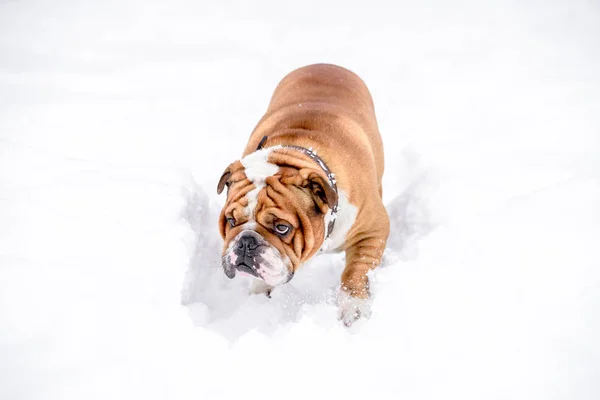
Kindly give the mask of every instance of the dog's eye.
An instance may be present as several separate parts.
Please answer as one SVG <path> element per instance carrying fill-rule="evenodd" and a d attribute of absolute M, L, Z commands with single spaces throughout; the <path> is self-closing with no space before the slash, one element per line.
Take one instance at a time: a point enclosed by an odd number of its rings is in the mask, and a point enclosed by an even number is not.
<path fill-rule="evenodd" d="M 231 217 L 227 217 L 226 220 L 232 228 L 233 227 L 234 227 L 236 223 L 235 219 Z"/>
<path fill-rule="evenodd" d="M 291 230 L 290 226 L 283 224 L 276 224 L 274 228 L 275 232 L 279 235 L 283 236 L 290 232 L 290 228 Z"/>

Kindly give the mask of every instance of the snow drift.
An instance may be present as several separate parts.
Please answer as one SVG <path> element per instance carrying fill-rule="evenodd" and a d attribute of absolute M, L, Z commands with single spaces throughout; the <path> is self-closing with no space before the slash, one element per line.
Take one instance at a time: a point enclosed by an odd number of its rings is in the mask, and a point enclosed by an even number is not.
<path fill-rule="evenodd" d="M 600 394 L 600 257 L 596 248 L 600 238 L 600 130 L 599 15 L 595 6 L 583 1 L 530 4 L 499 2 L 360 4 L 307 1 L 288 9 L 275 2 L 207 4 L 183 0 L 85 4 L 66 1 L 0 2 L 0 376 L 0 399 L 190 398 L 329 398 L 596 399 Z M 343 255 L 317 256 L 271 298 L 246 295 L 244 280 L 227 281 L 220 268 L 216 217 L 223 200 L 215 195 L 216 182 L 226 164 L 237 158 L 279 79 L 294 68 L 315 62 L 334 62 L 359 73 L 372 91 L 386 152 L 384 196 L 393 225 L 383 267 L 373 273 L 373 316 L 348 330 L 339 323 L 330 297 L 343 267 Z"/>

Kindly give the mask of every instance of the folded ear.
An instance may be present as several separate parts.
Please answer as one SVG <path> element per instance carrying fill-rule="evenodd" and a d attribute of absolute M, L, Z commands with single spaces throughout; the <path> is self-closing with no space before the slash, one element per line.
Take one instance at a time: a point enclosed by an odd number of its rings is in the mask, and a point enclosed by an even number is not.
<path fill-rule="evenodd" d="M 229 181 L 231 174 L 230 167 L 232 166 L 228 166 L 223 173 L 219 181 L 217 188 L 217 194 L 221 194 L 224 189 L 225 186 L 229 186 L 230 182 Z"/>
<path fill-rule="evenodd" d="M 308 177 L 308 187 L 311 192 L 316 203 L 322 211 L 325 203 L 331 210 L 338 201 L 338 196 L 336 192 L 333 187 L 329 184 L 328 180 L 324 178 L 320 175 L 314 172 L 311 172 Z"/>

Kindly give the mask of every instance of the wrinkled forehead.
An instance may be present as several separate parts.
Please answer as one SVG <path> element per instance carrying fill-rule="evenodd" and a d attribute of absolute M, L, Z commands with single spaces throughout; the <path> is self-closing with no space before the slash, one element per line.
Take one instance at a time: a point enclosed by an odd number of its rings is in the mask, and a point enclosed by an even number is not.
<path fill-rule="evenodd" d="M 246 205 L 242 210 L 237 210 L 243 212 L 244 216 L 250 220 L 254 219 L 259 199 L 259 194 L 264 191 L 267 185 L 266 179 L 277 174 L 280 170 L 279 166 L 273 163 L 269 162 L 269 156 L 275 148 L 268 148 L 259 150 L 246 156 L 239 161 L 236 166 L 235 175 L 244 174 L 247 179 L 249 184 L 254 186 L 249 192 L 244 188 L 239 188 L 244 194 L 241 199 L 231 199 L 235 203 L 240 200 Z M 230 204 L 230 207 L 235 208 L 235 204 Z"/>
<path fill-rule="evenodd" d="M 311 199 L 300 188 L 285 184 L 278 179 L 282 176 L 291 177 L 298 171 L 288 166 L 279 166 L 269 161 L 269 155 L 277 147 L 260 150 L 250 154 L 238 162 L 234 173 L 240 180 L 244 180 L 247 185 L 237 185 L 226 211 L 238 219 L 242 217 L 254 222 L 257 218 L 257 211 L 264 210 L 276 218 L 286 219 L 288 212 L 299 207 L 308 208 L 311 204 Z M 267 191 L 268 186 L 274 190 Z"/>

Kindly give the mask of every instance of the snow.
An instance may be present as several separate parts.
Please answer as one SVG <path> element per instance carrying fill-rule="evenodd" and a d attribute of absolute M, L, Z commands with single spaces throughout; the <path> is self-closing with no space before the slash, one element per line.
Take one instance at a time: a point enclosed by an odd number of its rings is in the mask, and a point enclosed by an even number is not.
<path fill-rule="evenodd" d="M 300 2 L 288 7 L 273 1 L 243 2 L 150 1 L 84 2 L 44 0 L 33 2 L 0 1 L 0 399 L 209 398 L 326 398 L 597 399 L 600 395 L 600 168 L 600 11 L 594 3 L 585 1 L 507 2 Z M 249 281 L 226 279 L 219 265 L 221 245 L 216 219 L 224 198 L 215 194 L 222 169 L 241 155 L 250 132 L 260 118 L 278 81 L 294 68 L 314 62 L 334 62 L 359 73 L 372 91 L 386 152 L 384 197 L 393 223 L 383 267 L 371 275 L 373 294 L 372 317 L 346 330 L 338 320 L 334 296 L 343 263 L 342 255 L 318 255 L 270 298 L 248 294 Z"/>

